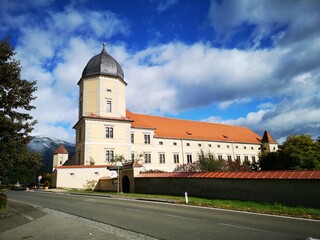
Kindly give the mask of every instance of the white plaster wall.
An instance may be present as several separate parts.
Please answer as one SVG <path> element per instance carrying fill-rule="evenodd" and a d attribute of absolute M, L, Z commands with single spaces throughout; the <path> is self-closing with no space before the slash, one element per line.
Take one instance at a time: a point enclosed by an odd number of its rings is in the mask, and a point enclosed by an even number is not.
<path fill-rule="evenodd" d="M 59 188 L 70 188 L 83 189 L 87 189 L 87 181 L 89 181 L 96 180 L 96 185 L 100 178 L 105 177 L 110 177 L 111 175 L 110 171 L 106 167 L 92 168 L 93 167 L 87 168 L 82 167 L 76 168 L 72 167 L 68 168 L 62 167 L 64 168 L 58 168 L 56 169 L 57 173 L 57 180 L 56 187 Z"/>

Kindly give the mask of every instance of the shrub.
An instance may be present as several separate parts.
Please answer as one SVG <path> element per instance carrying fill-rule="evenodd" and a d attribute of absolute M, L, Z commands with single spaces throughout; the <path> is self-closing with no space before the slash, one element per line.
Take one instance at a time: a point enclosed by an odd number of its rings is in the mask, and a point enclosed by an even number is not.
<path fill-rule="evenodd" d="M 7 204 L 7 196 L 5 194 L 1 193 L 0 194 L 0 209 L 2 209 L 6 208 Z"/>

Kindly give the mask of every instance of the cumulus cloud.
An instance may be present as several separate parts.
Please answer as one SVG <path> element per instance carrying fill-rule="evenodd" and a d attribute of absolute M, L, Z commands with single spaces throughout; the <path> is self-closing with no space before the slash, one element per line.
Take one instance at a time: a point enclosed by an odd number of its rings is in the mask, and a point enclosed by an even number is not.
<path fill-rule="evenodd" d="M 109 38 L 115 35 L 126 35 L 130 33 L 130 28 L 126 19 L 120 18 L 115 14 L 109 11 L 80 10 L 75 6 L 71 4 L 65 6 L 61 11 L 54 11 L 48 7 L 53 3 L 49 1 L 33 1 L 28 4 L 21 4 L 17 1 L 1 1 L 1 15 L 6 17 L 0 19 L 0 32 L 7 32 L 13 29 L 19 36 L 16 44 L 17 58 L 20 60 L 23 67 L 21 73 L 23 78 L 33 81 L 37 81 L 38 90 L 35 94 L 37 98 L 33 103 L 37 108 L 31 113 L 39 122 L 35 127 L 34 134 L 39 134 L 58 138 L 74 142 L 74 131 L 71 127 L 77 122 L 78 112 L 78 90 L 77 83 L 79 80 L 83 69 L 90 58 L 101 51 L 101 42 L 96 41 L 100 37 Z M 41 18 L 36 13 L 41 10 L 42 11 Z M 103 21 L 104 27 L 100 26 Z"/>
<path fill-rule="evenodd" d="M 252 29 L 245 38 L 250 44 L 240 48 L 218 47 L 212 42 L 199 42 L 188 43 L 178 40 L 150 45 L 138 50 L 122 42 L 117 42 L 107 47 L 107 51 L 120 63 L 124 71 L 127 88 L 127 106 L 130 111 L 161 115 L 172 114 L 215 106 L 221 110 L 219 115 L 208 112 L 206 120 L 223 123 L 248 126 L 259 134 L 267 127 L 275 138 L 282 139 L 292 133 L 310 133 L 315 136 L 319 135 L 320 103 L 320 54 L 319 15 L 314 11 L 319 8 L 319 1 L 227 1 L 211 1 L 208 18 L 216 34 L 227 43 L 234 40 L 234 36 L 242 31 L 243 25 L 250 25 Z M 7 32 L 9 28 L 19 32 L 20 36 L 16 45 L 17 57 L 22 63 L 22 77 L 31 80 L 38 80 L 37 99 L 33 102 L 38 108 L 32 113 L 39 122 L 34 132 L 74 142 L 74 132 L 71 127 L 76 123 L 78 115 L 78 83 L 83 69 L 90 58 L 101 51 L 102 36 L 108 39 L 118 35 L 126 37 L 131 33 L 129 21 L 109 11 L 82 9 L 70 4 L 57 11 L 45 10 L 40 23 L 38 17 L 30 9 L 38 9 L 36 3 L 49 7 L 51 2 L 33 0 L 28 12 L 18 7 L 16 1 L 1 1 L 0 13 L 7 17 L 0 20 L 0 33 Z M 227 118 L 221 114 L 229 109 L 251 104 L 259 101 L 258 106 L 245 113 L 239 113 L 241 117 Z M 161 1 L 158 7 L 162 12 L 175 5 L 177 1 Z M 266 38 L 272 43 L 264 46 Z"/>
<path fill-rule="evenodd" d="M 320 8 L 320 2 L 316 0 L 306 1 L 258 1 L 211 1 L 210 9 L 208 13 L 208 18 L 217 35 L 226 42 L 232 41 L 238 32 L 244 31 L 243 26 L 251 26 L 252 30 L 244 41 L 251 39 L 252 43 L 244 49 L 245 53 L 254 49 L 269 49 L 270 57 L 269 61 L 270 70 L 265 77 L 259 78 L 264 82 L 264 86 L 255 86 L 257 93 L 265 97 L 269 94 L 279 100 L 271 109 L 251 112 L 245 117 L 234 119 L 225 120 L 226 123 L 244 125 L 261 132 L 261 125 L 265 125 L 273 131 L 276 138 L 283 140 L 285 136 L 295 133 L 307 133 L 317 136 L 320 131 L 319 124 L 320 114 L 319 110 L 320 58 L 319 52 L 320 48 L 320 16 L 317 12 Z M 265 46 L 263 42 L 267 39 L 273 43 Z M 252 123 L 252 116 L 260 120 Z M 253 69 L 260 71 L 260 69 L 253 66 Z"/>

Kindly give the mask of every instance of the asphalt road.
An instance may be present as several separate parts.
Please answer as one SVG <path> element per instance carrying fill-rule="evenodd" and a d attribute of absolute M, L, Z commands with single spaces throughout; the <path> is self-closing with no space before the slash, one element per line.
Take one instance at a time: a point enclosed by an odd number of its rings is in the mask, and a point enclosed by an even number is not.
<path fill-rule="evenodd" d="M 23 202 L 44 207 L 95 221 L 160 239 L 240 239 L 273 239 L 320 239 L 320 221 L 316 221 L 282 217 L 206 208 L 202 208 L 172 204 L 117 199 L 102 197 L 82 196 L 42 192 L 7 192 L 9 199 L 17 200 Z"/>

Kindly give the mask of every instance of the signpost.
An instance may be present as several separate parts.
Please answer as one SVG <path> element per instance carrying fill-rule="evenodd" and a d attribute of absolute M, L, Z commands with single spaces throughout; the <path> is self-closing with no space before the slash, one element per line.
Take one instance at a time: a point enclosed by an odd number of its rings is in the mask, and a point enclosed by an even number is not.
<path fill-rule="evenodd" d="M 37 179 L 38 181 L 38 187 L 40 190 L 40 182 L 42 178 L 42 176 L 40 174 Z"/>
<path fill-rule="evenodd" d="M 124 166 L 123 165 L 122 162 L 116 162 L 117 169 L 118 173 L 117 176 L 118 174 L 117 179 L 117 192 L 119 195 L 120 187 L 120 176 L 119 171 L 120 167 Z"/>

